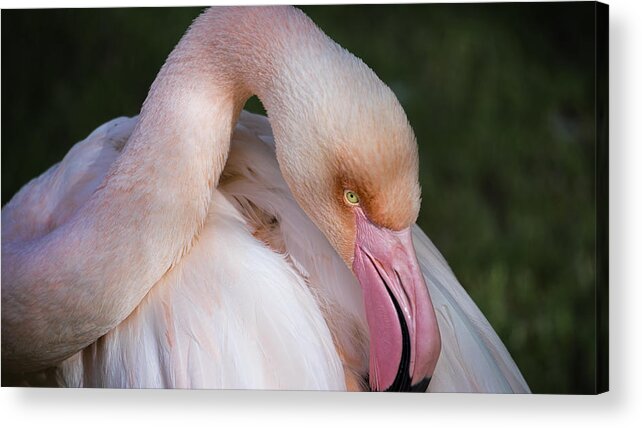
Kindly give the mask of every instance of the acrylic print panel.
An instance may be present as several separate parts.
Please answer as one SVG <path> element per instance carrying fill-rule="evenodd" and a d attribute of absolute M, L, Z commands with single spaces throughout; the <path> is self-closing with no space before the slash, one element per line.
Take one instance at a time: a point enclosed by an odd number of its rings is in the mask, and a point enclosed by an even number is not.
<path fill-rule="evenodd" d="M 597 2 L 537 3 L 317 6 L 296 8 L 212 9 L 203 13 L 197 8 L 14 10 L 2 11 L 2 202 L 2 385 L 130 388 L 307 389 L 589 394 L 608 389 L 607 244 L 608 9 Z"/>

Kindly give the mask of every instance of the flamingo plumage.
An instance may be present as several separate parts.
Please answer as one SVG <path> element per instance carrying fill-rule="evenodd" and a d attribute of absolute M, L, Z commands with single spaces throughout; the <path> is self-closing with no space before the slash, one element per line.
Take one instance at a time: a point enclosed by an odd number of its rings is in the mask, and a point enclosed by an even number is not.
<path fill-rule="evenodd" d="M 212 8 L 198 18 L 162 68 L 138 117 L 113 119 L 73 147 L 64 160 L 25 186 L 2 210 L 2 358 L 12 375 L 32 383 L 43 381 L 63 386 L 117 387 L 368 390 L 412 390 L 478 392 L 528 392 L 528 387 L 500 339 L 456 279 L 438 250 L 414 223 L 419 207 L 416 144 L 406 117 L 391 91 L 360 61 L 329 40 L 300 10 L 280 8 Z M 265 105 L 271 120 L 241 110 L 246 98 L 256 93 Z"/>

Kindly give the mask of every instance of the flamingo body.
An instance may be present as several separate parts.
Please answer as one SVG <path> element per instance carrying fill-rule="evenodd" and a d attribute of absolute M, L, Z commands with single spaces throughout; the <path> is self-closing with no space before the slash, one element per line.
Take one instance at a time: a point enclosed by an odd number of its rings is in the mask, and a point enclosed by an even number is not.
<path fill-rule="evenodd" d="M 295 201 L 278 167 L 270 124 L 265 117 L 243 112 L 233 134 L 230 152 L 218 186 L 213 191 L 204 226 L 191 250 L 152 288 L 135 310 L 109 333 L 47 373 L 48 381 L 63 386 L 129 388 L 197 388 L 366 390 L 368 366 L 368 335 L 359 284 L 328 241 Z M 442 339 L 442 350 L 428 391 L 435 392 L 529 392 L 526 383 L 500 339 L 457 280 L 442 256 L 418 226 L 412 232 L 419 263 L 432 297 Z M 3 233 L 41 234 L 65 222 L 96 190 L 122 151 L 136 125 L 138 118 L 119 118 L 102 125 L 85 140 L 75 145 L 62 162 L 25 186 L 3 211 Z M 30 230 L 18 230 L 27 223 Z"/>

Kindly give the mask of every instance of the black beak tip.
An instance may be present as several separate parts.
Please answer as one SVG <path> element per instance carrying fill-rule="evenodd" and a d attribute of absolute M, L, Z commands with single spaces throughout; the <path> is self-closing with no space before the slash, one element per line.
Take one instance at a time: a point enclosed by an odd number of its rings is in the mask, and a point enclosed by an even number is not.
<path fill-rule="evenodd" d="M 427 377 L 423 379 L 423 380 L 416 384 L 411 386 L 410 391 L 411 392 L 422 393 L 426 392 L 427 389 L 431 380 L 431 377 Z"/>
<path fill-rule="evenodd" d="M 426 392 L 431 380 L 431 376 L 428 376 L 421 381 L 414 385 L 410 385 L 410 380 L 408 377 L 408 381 L 400 387 L 394 385 L 386 390 L 384 392 L 403 392 L 422 393 Z"/>

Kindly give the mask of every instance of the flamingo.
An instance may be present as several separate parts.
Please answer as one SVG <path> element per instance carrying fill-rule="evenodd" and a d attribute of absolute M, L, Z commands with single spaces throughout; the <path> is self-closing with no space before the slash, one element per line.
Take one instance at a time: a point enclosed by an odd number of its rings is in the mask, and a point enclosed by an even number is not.
<path fill-rule="evenodd" d="M 507 350 L 427 236 L 415 224 L 420 205 L 417 146 L 412 129 L 394 94 L 364 63 L 331 40 L 300 10 L 290 7 L 214 7 L 196 19 L 161 68 L 137 117 L 120 117 L 102 125 L 71 149 L 62 161 L 23 187 L 2 210 L 2 364 L 5 377 L 23 385 L 46 384 L 72 387 L 290 389 L 399 391 L 528 392 L 528 386 Z M 266 107 L 268 118 L 241 110 L 250 95 L 257 95 Z"/>

